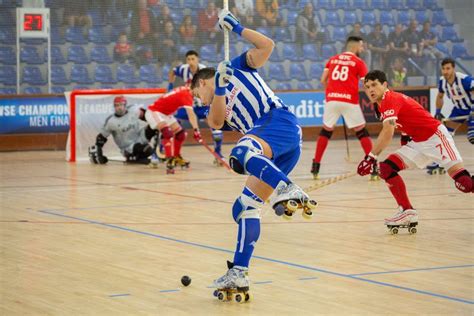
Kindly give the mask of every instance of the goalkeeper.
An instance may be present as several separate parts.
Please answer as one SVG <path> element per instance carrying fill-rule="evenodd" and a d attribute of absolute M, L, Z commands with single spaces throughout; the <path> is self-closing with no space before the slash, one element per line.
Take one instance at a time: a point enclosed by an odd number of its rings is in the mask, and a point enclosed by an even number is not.
<path fill-rule="evenodd" d="M 94 146 L 89 147 L 89 153 L 90 161 L 95 164 L 105 164 L 109 161 L 103 153 L 103 147 L 106 142 L 109 135 L 112 135 L 115 143 L 119 148 L 122 154 L 126 159 L 127 162 L 138 163 L 150 163 L 149 157 L 155 152 L 155 146 L 151 146 L 150 142 L 153 137 L 157 136 L 157 131 L 150 128 L 145 121 L 141 120 L 139 112 L 130 111 L 124 96 L 117 96 L 114 100 L 114 113 L 107 118 L 100 132 L 96 138 L 96 142 Z M 156 137 L 155 145 L 158 143 L 158 137 Z"/>

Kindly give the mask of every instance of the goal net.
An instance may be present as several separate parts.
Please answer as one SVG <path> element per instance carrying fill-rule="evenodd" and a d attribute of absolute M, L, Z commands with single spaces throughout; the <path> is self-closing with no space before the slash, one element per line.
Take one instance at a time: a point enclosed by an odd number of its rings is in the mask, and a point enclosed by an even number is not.
<path fill-rule="evenodd" d="M 77 90 L 65 93 L 70 112 L 70 129 L 67 142 L 66 156 L 66 160 L 71 162 L 88 160 L 88 147 L 95 144 L 97 136 L 105 122 L 106 118 L 114 113 L 113 101 L 116 96 L 122 95 L 126 98 L 127 102 L 128 111 L 138 111 L 141 107 L 146 108 L 167 91 L 164 89 L 153 89 L 148 89 L 86 90 Z M 119 149 L 115 144 L 111 136 L 108 141 L 104 146 L 104 152 L 106 156 L 112 159 L 123 159 Z"/>

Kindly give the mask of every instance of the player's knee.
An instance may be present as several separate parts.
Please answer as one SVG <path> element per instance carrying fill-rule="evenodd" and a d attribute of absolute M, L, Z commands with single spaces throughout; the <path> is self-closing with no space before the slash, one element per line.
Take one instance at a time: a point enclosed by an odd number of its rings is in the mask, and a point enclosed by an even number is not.
<path fill-rule="evenodd" d="M 387 180 L 391 178 L 395 177 L 398 175 L 398 171 L 400 171 L 399 167 L 392 161 L 390 159 L 386 159 L 386 160 L 380 163 L 379 166 L 379 175 L 381 179 Z"/>
<path fill-rule="evenodd" d="M 162 137 L 162 139 L 166 140 L 170 140 L 173 136 L 173 134 L 170 128 L 171 127 L 166 126 L 161 129 L 160 130 Z"/>
<path fill-rule="evenodd" d="M 261 204 L 247 196 L 243 194 L 235 201 L 232 209 L 233 217 L 237 224 L 242 218 L 249 219 L 249 218 L 260 219 L 260 212 Z"/>
<path fill-rule="evenodd" d="M 323 127 L 320 132 L 320 136 L 325 137 L 329 139 L 332 137 L 333 131 L 328 130 Z"/>
<path fill-rule="evenodd" d="M 364 128 L 356 132 L 356 135 L 358 139 L 361 139 L 365 137 L 369 137 L 370 136 L 368 131 L 364 126 Z"/>
<path fill-rule="evenodd" d="M 246 164 L 252 157 L 264 154 L 263 153 L 263 148 L 261 144 L 257 141 L 249 137 L 243 137 L 238 143 L 232 150 L 229 159 L 229 163 L 231 167 L 236 173 L 241 174 L 248 174 L 246 168 Z"/>
<path fill-rule="evenodd" d="M 185 140 L 186 136 L 186 132 L 182 129 L 178 131 L 174 136 L 176 140 L 181 142 Z"/>
<path fill-rule="evenodd" d="M 453 179 L 454 179 L 456 188 L 462 192 L 467 193 L 469 193 L 473 191 L 473 180 L 470 174 L 467 170 L 464 169 L 455 175 L 454 174 Z"/>
<path fill-rule="evenodd" d="M 99 133 L 96 138 L 96 145 L 100 147 L 104 147 L 102 146 L 107 142 L 107 138 L 103 136 L 103 135 Z"/>
<path fill-rule="evenodd" d="M 213 141 L 214 140 L 216 142 L 222 141 L 223 137 L 223 132 L 219 130 L 212 130 Z"/>

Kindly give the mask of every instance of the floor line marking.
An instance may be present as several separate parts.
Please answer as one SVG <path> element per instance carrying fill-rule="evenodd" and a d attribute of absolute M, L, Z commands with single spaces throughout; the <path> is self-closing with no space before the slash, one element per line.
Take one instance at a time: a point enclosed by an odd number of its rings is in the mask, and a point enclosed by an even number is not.
<path fill-rule="evenodd" d="M 350 274 L 350 276 L 374 275 L 399 273 L 412 272 L 423 271 L 440 270 L 462 268 L 474 267 L 474 264 L 466 264 L 468 265 L 447 266 L 436 267 L 426 268 L 409 269 L 399 270 L 385 271 L 375 272 L 371 272 L 354 274 Z"/>

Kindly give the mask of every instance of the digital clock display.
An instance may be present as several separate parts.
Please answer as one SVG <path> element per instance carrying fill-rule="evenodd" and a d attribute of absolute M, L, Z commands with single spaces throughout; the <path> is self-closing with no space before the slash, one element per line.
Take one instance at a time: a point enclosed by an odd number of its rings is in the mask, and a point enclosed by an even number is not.
<path fill-rule="evenodd" d="M 42 31 L 43 29 L 43 15 L 41 14 L 24 14 L 23 30 L 26 31 Z"/>

